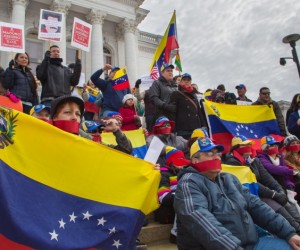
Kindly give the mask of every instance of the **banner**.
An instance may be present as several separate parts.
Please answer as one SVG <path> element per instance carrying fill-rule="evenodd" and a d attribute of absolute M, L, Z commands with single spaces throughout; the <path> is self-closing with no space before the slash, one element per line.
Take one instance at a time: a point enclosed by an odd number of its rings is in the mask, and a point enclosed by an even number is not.
<path fill-rule="evenodd" d="M 24 53 L 25 51 L 24 29 L 23 25 L 12 24 L 10 23 L 0 22 L 0 50 L 3 51 L 13 52 L 20 53 Z"/>
<path fill-rule="evenodd" d="M 43 9 L 41 9 L 40 14 L 39 26 L 38 39 L 45 40 L 49 40 L 56 41 L 60 42 L 62 38 L 62 25 L 64 21 L 64 14 L 60 12 L 56 12 Z"/>
<path fill-rule="evenodd" d="M 160 179 L 160 172 L 153 169 L 153 165 L 108 147 L 63 131 L 45 122 L 25 114 L 12 110 L 6 109 L 0 106 L 0 212 L 1 216 L 0 225 L 0 249 L 4 249 L 5 239 L 36 249 L 50 250 L 61 249 L 84 249 L 93 247 L 99 249 L 114 249 L 117 245 L 123 249 L 136 249 L 136 240 L 146 216 L 158 207 L 157 192 Z"/>
<path fill-rule="evenodd" d="M 92 25 L 86 22 L 85 22 L 78 18 L 74 17 L 74 19 L 72 33 L 71 45 L 75 47 L 83 50 L 87 52 L 91 51 L 90 50 L 90 46 L 92 29 Z"/>

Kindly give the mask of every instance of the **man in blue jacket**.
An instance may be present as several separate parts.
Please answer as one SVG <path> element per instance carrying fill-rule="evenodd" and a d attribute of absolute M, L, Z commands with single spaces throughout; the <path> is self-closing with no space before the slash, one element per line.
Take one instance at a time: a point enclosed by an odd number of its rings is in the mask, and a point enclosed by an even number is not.
<path fill-rule="evenodd" d="M 246 187 L 242 186 L 236 177 L 227 173 L 221 173 L 221 153 L 225 148 L 221 145 L 215 145 L 209 138 L 202 138 L 192 144 L 190 151 L 192 165 L 181 170 L 175 195 L 174 206 L 177 217 L 177 223 L 178 227 L 177 236 L 177 242 L 179 250 L 220 249 L 253 249 L 257 250 L 268 249 L 300 249 L 300 237 L 295 233 L 295 229 L 280 215 L 275 213 L 272 209 L 262 202 L 257 196 L 251 195 Z M 266 235 L 259 237 L 256 229 L 256 225 L 266 230 L 276 236 Z"/>

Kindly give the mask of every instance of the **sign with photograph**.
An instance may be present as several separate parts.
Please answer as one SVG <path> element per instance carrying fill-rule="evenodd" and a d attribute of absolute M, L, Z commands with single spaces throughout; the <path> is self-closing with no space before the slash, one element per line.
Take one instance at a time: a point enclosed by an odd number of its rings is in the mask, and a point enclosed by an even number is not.
<path fill-rule="evenodd" d="M 62 38 L 62 26 L 64 19 L 64 14 L 59 12 L 55 12 L 43 9 L 41 9 L 40 14 L 39 30 L 38 35 L 38 39 L 45 40 L 49 40 L 56 41 L 60 42 Z"/>
<path fill-rule="evenodd" d="M 90 48 L 91 36 L 92 29 L 92 25 L 81 20 L 75 17 L 74 18 L 72 33 L 71 45 L 75 47 L 83 50 L 89 52 Z"/>
<path fill-rule="evenodd" d="M 24 31 L 24 26 L 22 25 L 12 24 L 10 23 L 0 22 L 0 50 L 5 51 L 9 51 L 19 53 L 23 53 L 25 52 Z"/>

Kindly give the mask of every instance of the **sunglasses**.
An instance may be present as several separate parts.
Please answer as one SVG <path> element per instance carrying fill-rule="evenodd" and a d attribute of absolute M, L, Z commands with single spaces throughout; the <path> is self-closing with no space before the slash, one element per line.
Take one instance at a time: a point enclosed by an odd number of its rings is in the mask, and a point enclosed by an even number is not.
<path fill-rule="evenodd" d="M 270 92 L 261 92 L 262 95 L 269 95 L 270 97 Z"/>

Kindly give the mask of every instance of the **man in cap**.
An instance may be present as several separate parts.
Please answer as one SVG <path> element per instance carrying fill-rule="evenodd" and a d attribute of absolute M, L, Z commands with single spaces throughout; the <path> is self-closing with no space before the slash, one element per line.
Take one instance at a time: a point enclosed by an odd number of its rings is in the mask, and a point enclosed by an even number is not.
<path fill-rule="evenodd" d="M 237 96 L 236 100 L 241 101 L 248 102 L 252 102 L 252 100 L 248 99 L 246 95 L 245 95 L 247 90 L 245 85 L 244 84 L 240 84 L 235 87 L 237 90 L 238 98 Z"/>
<path fill-rule="evenodd" d="M 175 82 L 173 80 L 173 72 L 174 66 L 171 64 L 163 64 L 161 70 L 161 75 L 158 80 L 154 81 L 149 90 L 150 92 L 150 97 L 155 106 L 156 110 L 156 111 L 155 115 L 156 119 L 161 116 L 165 116 L 171 119 L 174 117 L 170 114 L 172 114 L 176 111 L 176 107 L 173 105 L 169 104 L 171 93 L 177 90 L 177 86 Z"/>
<path fill-rule="evenodd" d="M 181 136 L 186 139 L 189 139 L 194 129 L 203 127 L 207 127 L 206 118 L 205 120 L 204 110 L 202 110 L 198 101 L 196 94 L 198 92 L 192 85 L 192 76 L 188 73 L 184 73 L 181 78 L 177 91 L 172 92 L 170 99 L 170 103 L 176 107 L 174 114 L 175 118 L 175 130 L 177 135 Z"/>
<path fill-rule="evenodd" d="M 36 105 L 32 107 L 29 113 L 32 116 L 37 118 L 48 122 L 49 121 L 50 111 L 50 107 L 48 107 L 42 104 L 38 104 L 40 105 Z"/>
<path fill-rule="evenodd" d="M 282 136 L 287 136 L 287 135 L 284 118 L 282 114 L 281 110 L 277 102 L 272 100 L 270 96 L 270 89 L 267 87 L 262 87 L 259 91 L 259 96 L 257 100 L 258 101 L 253 102 L 252 105 L 271 105 L 273 106 L 273 110 L 275 114 L 277 122 L 278 122 L 279 128 Z"/>
<path fill-rule="evenodd" d="M 122 105 L 122 101 L 124 96 L 130 93 L 130 89 L 128 88 L 121 90 L 115 90 L 113 87 L 113 79 L 116 73 L 121 68 L 114 66 L 113 68 L 110 64 L 106 64 L 104 67 L 98 70 L 91 76 L 90 80 L 93 82 L 95 86 L 101 90 L 103 95 L 102 112 L 102 117 L 106 117 L 108 113 L 112 111 L 117 112 Z M 108 71 L 109 69 L 110 71 L 108 75 L 105 80 L 100 78 L 100 77 L 104 71 Z"/>
<path fill-rule="evenodd" d="M 190 154 L 192 165 L 181 170 L 178 177 L 179 179 L 175 195 L 174 206 L 177 217 L 177 245 L 179 250 L 188 249 L 278 249 L 291 249 L 290 245 L 295 249 L 300 249 L 300 238 L 295 231 L 284 218 L 276 213 L 256 196 L 250 194 L 248 189 L 242 185 L 236 177 L 228 173 L 221 173 L 221 153 L 225 148 L 221 145 L 216 145 L 208 138 L 198 139 L 192 146 Z M 267 230 L 278 237 L 267 235 L 259 237 L 254 223 Z"/>

